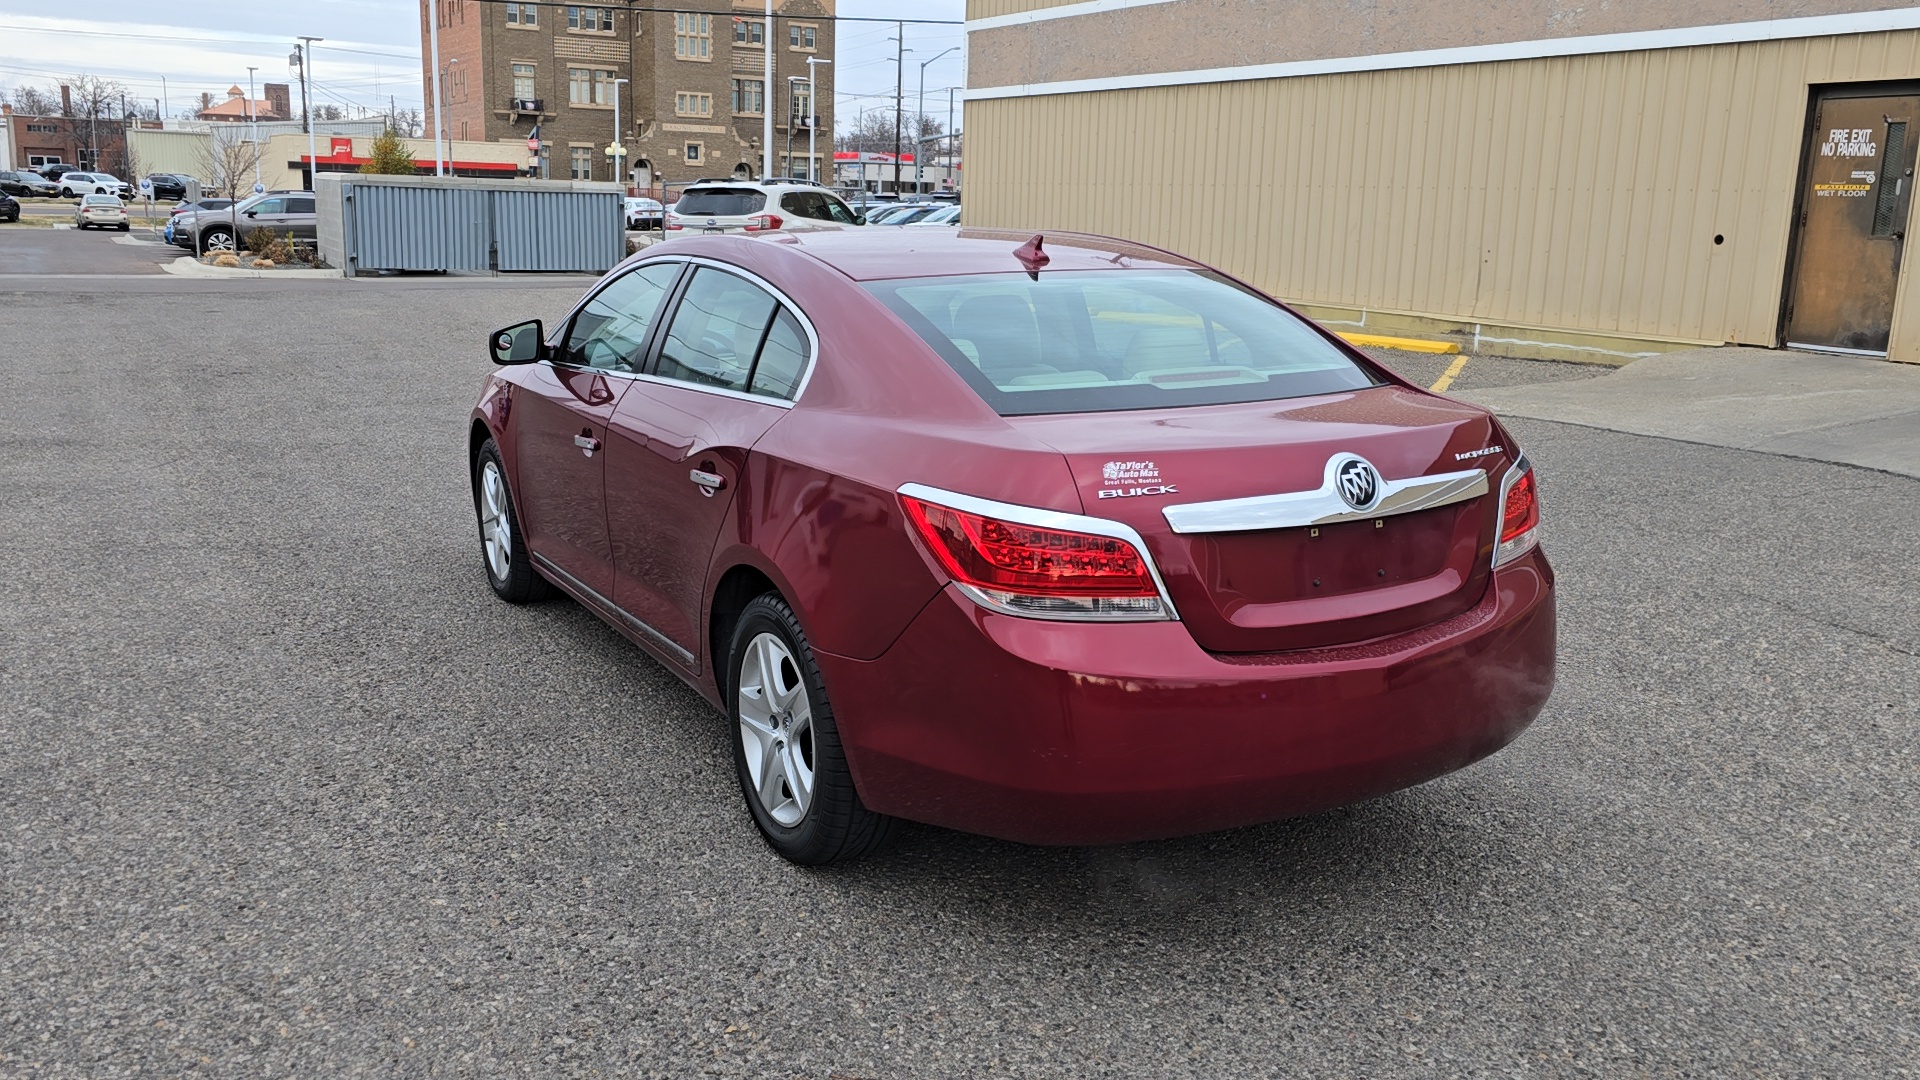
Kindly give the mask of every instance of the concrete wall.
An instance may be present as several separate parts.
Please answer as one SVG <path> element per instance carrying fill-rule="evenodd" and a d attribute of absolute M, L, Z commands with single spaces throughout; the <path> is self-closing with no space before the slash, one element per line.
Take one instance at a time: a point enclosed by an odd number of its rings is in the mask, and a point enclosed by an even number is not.
<path fill-rule="evenodd" d="M 1326 307 L 1671 343 L 1776 344 L 1811 86 L 1827 83 L 1920 79 L 1920 28 L 1454 63 L 1430 57 L 1420 66 L 1365 61 L 1356 70 L 1192 71 L 1155 84 L 1082 92 L 1074 82 L 1002 86 L 970 78 L 968 224 L 1098 231 L 1163 245 L 1214 263 L 1288 299 Z M 1920 286 L 1909 271 L 1899 286 L 1891 351 L 1897 359 L 1920 359 Z M 1054 37 L 1137 10 L 1180 7 L 1176 2 L 991 29 Z M 973 69 L 1003 70 L 981 53 L 989 34 L 970 33 Z M 971 0 L 973 18 L 1011 5 Z M 1214 8 L 1269 10 L 1289 5 L 1215 4 Z M 1083 61 L 1064 57 L 1055 71 L 1084 71 Z M 1897 16 L 1920 25 L 1912 8 Z"/>

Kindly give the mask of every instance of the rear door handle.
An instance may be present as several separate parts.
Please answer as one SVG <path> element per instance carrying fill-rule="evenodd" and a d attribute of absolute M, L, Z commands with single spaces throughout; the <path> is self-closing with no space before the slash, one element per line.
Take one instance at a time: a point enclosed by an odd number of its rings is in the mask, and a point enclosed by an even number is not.
<path fill-rule="evenodd" d="M 725 485 L 725 479 L 722 475 L 697 469 L 690 470 L 689 476 L 691 481 L 702 489 L 703 495 L 711 497 Z"/>
<path fill-rule="evenodd" d="M 574 445 L 582 449 L 584 455 L 590 458 L 595 451 L 601 448 L 601 440 L 582 433 L 573 437 Z"/>

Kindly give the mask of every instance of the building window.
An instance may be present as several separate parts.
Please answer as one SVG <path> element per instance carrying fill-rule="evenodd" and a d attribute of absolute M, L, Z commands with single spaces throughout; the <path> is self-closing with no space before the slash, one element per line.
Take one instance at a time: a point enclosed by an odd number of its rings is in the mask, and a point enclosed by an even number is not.
<path fill-rule="evenodd" d="M 732 112 L 739 115 L 758 115 L 764 113 L 764 81 L 755 79 L 737 79 L 732 79 Z"/>
<path fill-rule="evenodd" d="M 677 116 L 696 117 L 711 117 L 713 112 L 713 98 L 711 94 L 682 92 L 676 94 L 675 111 Z"/>
<path fill-rule="evenodd" d="M 525 28 L 538 28 L 538 5 L 534 3 L 526 3 L 510 2 L 505 5 L 507 25 Z"/>
<path fill-rule="evenodd" d="M 711 56 L 711 15 L 681 12 L 675 14 L 675 54 L 677 59 L 692 60 L 709 60 Z"/>
<path fill-rule="evenodd" d="M 570 178 L 577 180 L 592 180 L 593 146 L 571 146 L 570 151 Z"/>
<path fill-rule="evenodd" d="M 538 96 L 536 85 L 536 66 L 531 63 L 522 63 L 514 62 L 512 66 L 512 97 L 516 100 L 535 100 Z"/>
<path fill-rule="evenodd" d="M 56 134 L 60 131 L 58 125 L 52 124 L 39 124 L 27 123 L 26 130 L 31 133 L 37 133 Z M 57 159 L 50 163 L 58 163 Z"/>
<path fill-rule="evenodd" d="M 704 162 L 704 147 L 702 143 L 690 142 L 685 144 L 685 160 L 690 165 L 697 165 Z"/>
<path fill-rule="evenodd" d="M 792 90 L 790 96 L 791 125 L 795 127 L 807 127 L 811 114 L 811 95 L 809 91 L 800 90 L 796 85 Z"/>
<path fill-rule="evenodd" d="M 606 69 L 595 69 L 594 74 L 594 104 L 603 105 L 610 105 L 614 104 L 617 87 L 615 81 L 617 74 L 614 70 Z"/>
<path fill-rule="evenodd" d="M 765 42 L 765 20 L 750 20 L 736 18 L 734 22 L 734 43 L 740 46 L 763 47 Z"/>
<path fill-rule="evenodd" d="M 567 6 L 567 25 L 570 31 L 599 32 L 609 33 L 613 31 L 613 13 L 606 8 Z"/>
<path fill-rule="evenodd" d="M 814 51 L 817 46 L 817 28 L 813 26 L 806 26 L 789 24 L 789 37 L 790 47 L 807 51 Z"/>
<path fill-rule="evenodd" d="M 568 72 L 569 100 L 570 104 L 591 104 L 592 88 L 591 71 L 586 68 L 569 67 Z"/>

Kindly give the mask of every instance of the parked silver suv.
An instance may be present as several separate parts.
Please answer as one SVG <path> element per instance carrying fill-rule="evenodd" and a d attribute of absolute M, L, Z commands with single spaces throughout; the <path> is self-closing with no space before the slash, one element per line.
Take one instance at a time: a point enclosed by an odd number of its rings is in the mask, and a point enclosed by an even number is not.
<path fill-rule="evenodd" d="M 280 190 L 250 197 L 226 209 L 204 210 L 180 215 L 174 219 L 173 244 L 197 251 L 233 251 L 257 228 L 268 228 L 297 240 L 317 240 L 317 215 L 313 193 L 301 190 Z"/>
<path fill-rule="evenodd" d="M 702 181 L 687 187 L 667 217 L 667 232 L 755 233 L 864 225 L 865 219 L 827 188 L 799 181 Z"/>

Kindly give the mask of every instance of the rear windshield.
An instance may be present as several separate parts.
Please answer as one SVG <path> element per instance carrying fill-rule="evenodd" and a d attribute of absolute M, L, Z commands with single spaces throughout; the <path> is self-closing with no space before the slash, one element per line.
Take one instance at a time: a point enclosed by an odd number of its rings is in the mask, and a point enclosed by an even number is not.
<path fill-rule="evenodd" d="M 756 189 L 710 188 L 684 193 L 674 211 L 683 216 L 743 216 L 758 213 L 764 208 L 766 199 L 765 193 Z"/>
<path fill-rule="evenodd" d="M 1131 410 L 1272 400 L 1366 388 L 1379 381 L 1301 320 L 1262 297 L 1213 274 L 1188 270 L 1042 272 L 1037 281 L 1023 273 L 871 282 L 866 287 L 913 329 L 1002 416 Z"/>
<path fill-rule="evenodd" d="M 84 205 L 109 205 L 117 207 L 122 204 L 117 196 L 98 194 L 86 196 L 83 200 Z"/>

